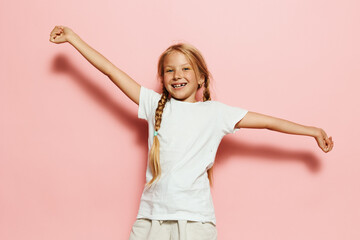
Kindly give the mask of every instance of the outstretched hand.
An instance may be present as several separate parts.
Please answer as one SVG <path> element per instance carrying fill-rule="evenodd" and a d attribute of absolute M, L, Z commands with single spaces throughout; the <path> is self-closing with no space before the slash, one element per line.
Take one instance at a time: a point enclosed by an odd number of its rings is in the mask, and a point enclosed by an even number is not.
<path fill-rule="evenodd" d="M 319 147 L 326 153 L 332 150 L 332 149 L 334 145 L 334 141 L 333 143 L 332 137 L 328 137 L 326 133 L 323 129 L 319 129 L 319 131 L 316 137 L 315 138 Z"/>
<path fill-rule="evenodd" d="M 50 38 L 49 41 L 55 43 L 63 43 L 68 41 L 68 36 L 74 32 L 69 28 L 64 26 L 55 26 L 53 30 L 52 30 L 50 34 Z"/>

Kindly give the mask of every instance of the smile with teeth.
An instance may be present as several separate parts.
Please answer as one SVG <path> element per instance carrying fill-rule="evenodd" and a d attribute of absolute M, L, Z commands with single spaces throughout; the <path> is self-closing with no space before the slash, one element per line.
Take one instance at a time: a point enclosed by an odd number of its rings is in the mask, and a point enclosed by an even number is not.
<path fill-rule="evenodd" d="M 172 84 L 173 89 L 174 88 L 177 88 L 185 86 L 187 83 L 182 83 L 180 84 Z"/>

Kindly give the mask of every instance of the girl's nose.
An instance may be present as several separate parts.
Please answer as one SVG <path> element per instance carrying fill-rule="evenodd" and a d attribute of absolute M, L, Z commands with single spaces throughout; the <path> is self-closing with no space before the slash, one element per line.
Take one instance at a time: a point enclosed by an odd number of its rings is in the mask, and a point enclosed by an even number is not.
<path fill-rule="evenodd" d="M 174 78 L 177 79 L 184 77 L 183 76 L 182 71 L 178 70 L 175 70 L 174 73 Z"/>

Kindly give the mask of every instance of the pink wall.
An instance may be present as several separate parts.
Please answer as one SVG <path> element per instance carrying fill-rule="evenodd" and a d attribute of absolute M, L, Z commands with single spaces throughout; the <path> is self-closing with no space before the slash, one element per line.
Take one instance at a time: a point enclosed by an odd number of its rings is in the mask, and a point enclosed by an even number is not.
<path fill-rule="evenodd" d="M 146 123 L 136 118 L 137 108 L 112 82 L 93 67 L 69 44 L 57 45 L 49 42 L 49 34 L 55 25 L 69 26 L 93 47 L 144 86 L 157 90 L 156 73 L 157 59 L 163 50 L 173 43 L 181 41 L 192 43 L 201 50 L 215 79 L 212 86 L 213 99 L 261 113 L 283 118 L 303 124 L 321 127 L 334 138 L 335 146 L 332 152 L 325 154 L 317 146 L 315 140 L 309 137 L 289 135 L 263 130 L 242 129 L 235 134 L 226 137 L 220 146 L 215 167 L 215 184 L 213 192 L 219 239 L 330 240 L 360 240 L 360 173 L 360 160 L 357 156 L 360 114 L 359 105 L 360 52 L 359 13 L 360 3 L 355 0 L 336 1 L 332 0 L 226 1 L 115 1 L 33 1 L 1 1 L 0 6 L 0 107 L 1 111 L 0 126 L 0 240 L 127 239 L 137 213 L 142 187 L 145 182 L 146 152 Z"/>

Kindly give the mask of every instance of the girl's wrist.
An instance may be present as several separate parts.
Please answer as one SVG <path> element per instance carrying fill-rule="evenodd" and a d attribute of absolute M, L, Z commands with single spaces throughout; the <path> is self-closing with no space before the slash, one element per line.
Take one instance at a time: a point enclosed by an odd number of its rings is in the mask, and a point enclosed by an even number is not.
<path fill-rule="evenodd" d="M 79 37 L 75 32 L 72 31 L 68 32 L 68 33 L 66 37 L 66 39 L 69 43 L 73 43 L 76 39 L 77 38 Z"/>
<path fill-rule="evenodd" d="M 315 138 L 320 136 L 321 134 L 321 129 L 316 127 L 310 127 L 311 132 L 310 136 L 315 137 Z"/>

